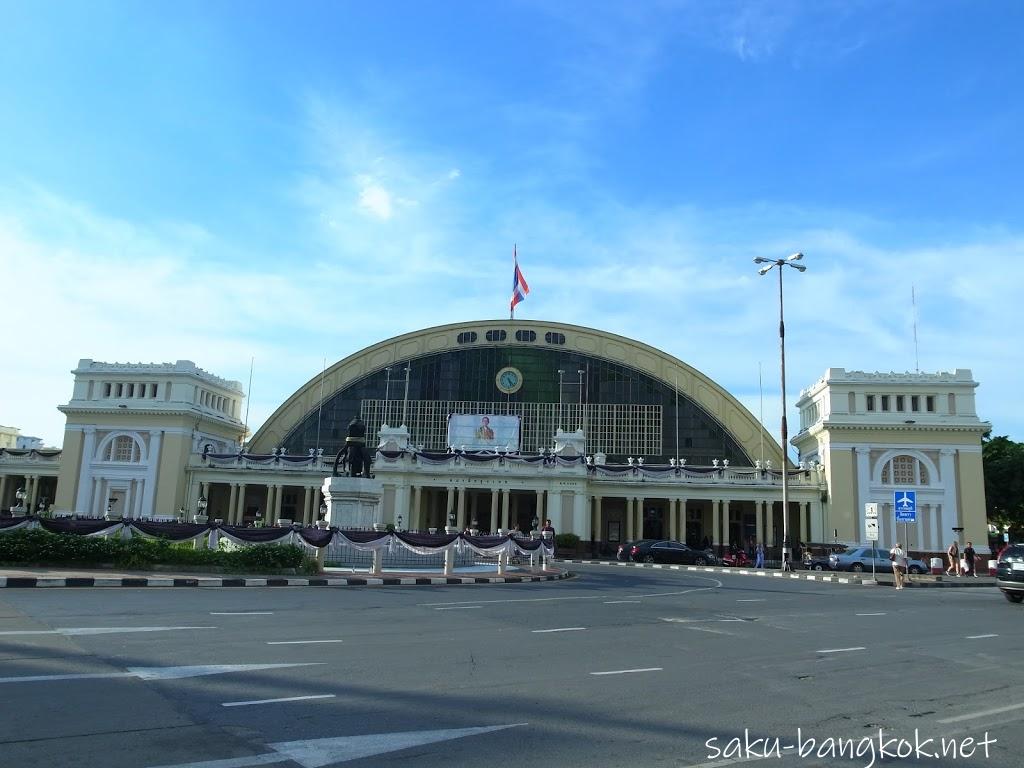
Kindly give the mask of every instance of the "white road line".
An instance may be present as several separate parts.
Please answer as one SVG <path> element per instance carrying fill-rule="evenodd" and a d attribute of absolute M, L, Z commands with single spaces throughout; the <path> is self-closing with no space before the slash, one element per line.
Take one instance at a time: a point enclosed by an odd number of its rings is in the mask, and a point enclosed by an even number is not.
<path fill-rule="evenodd" d="M 998 634 L 982 634 L 980 635 L 970 636 L 966 636 L 965 640 L 966 639 L 982 639 L 998 637 Z"/>
<path fill-rule="evenodd" d="M 766 600 L 764 599 L 737 599 L 737 602 L 763 602 Z"/>
<path fill-rule="evenodd" d="M 866 650 L 866 647 L 848 647 L 850 648 L 827 649 L 815 651 L 818 653 L 835 653 L 857 651 Z"/>
<path fill-rule="evenodd" d="M 341 643 L 344 641 L 340 639 L 326 639 L 322 640 L 303 640 L 281 641 L 267 641 L 266 644 L 271 645 L 302 644 L 312 644 L 335 643 Z"/>
<path fill-rule="evenodd" d="M 883 612 L 878 612 L 874 613 L 860 613 L 854 614 L 859 617 L 878 616 L 883 616 L 887 614 Z"/>
<path fill-rule="evenodd" d="M 141 667 L 130 667 L 123 672 L 87 673 L 25 676 L 0 678 L 0 684 L 59 681 L 110 678 L 137 678 L 143 680 L 172 680 L 220 674 L 246 672 L 295 667 L 321 665 L 327 662 L 220 665 L 185 666 L 153 668 Z"/>
<path fill-rule="evenodd" d="M 218 627 L 206 626 L 165 626 L 161 627 L 78 627 L 58 628 L 50 630 L 22 630 L 0 631 L 0 636 L 62 635 L 67 636 L 76 636 L 123 633 L 151 632 L 183 630 L 216 629 Z"/>
<path fill-rule="evenodd" d="M 467 603 L 482 604 L 499 604 L 545 602 L 601 599 L 602 595 L 583 595 L 579 596 L 570 596 L 539 598 L 522 598 L 479 601 L 452 601 L 441 603 L 434 603 L 416 604 L 420 607 L 428 607 L 467 604 Z M 704 591 L 723 586 L 721 581 L 709 577 L 695 576 L 693 578 L 714 582 L 715 587 L 692 588 L 678 591 L 633 595 L 634 598 L 673 596 L 688 594 L 693 592 Z"/>
<path fill-rule="evenodd" d="M 1024 702 L 1003 707 L 986 710 L 970 714 L 937 720 L 937 724 L 947 724 L 985 717 L 991 715 L 995 715 L 1015 710 L 1024 709 Z"/>
<path fill-rule="evenodd" d="M 566 628 L 560 628 L 537 630 L 532 630 L 532 633 L 552 633 L 559 632 L 578 631 L 582 631 L 586 629 L 585 627 L 568 627 Z"/>
<path fill-rule="evenodd" d="M 440 611 L 447 610 L 470 609 L 482 608 L 482 605 L 460 605 L 456 606 L 444 607 L 438 607 L 433 609 Z"/>
<path fill-rule="evenodd" d="M 608 671 L 594 672 L 589 673 L 590 675 L 595 676 L 616 675 L 620 674 L 637 673 L 658 671 L 662 671 L 664 668 L 639 668 L 637 669 L 632 669 Z"/>
<path fill-rule="evenodd" d="M 250 612 L 210 612 L 210 615 L 221 616 L 237 616 L 260 615 L 273 615 L 275 612 L 263 611 L 252 611 Z"/>
<path fill-rule="evenodd" d="M 336 694 L 322 694 L 320 695 L 308 695 L 259 700 L 239 701 L 222 703 L 221 707 L 232 707 L 280 703 L 307 700 L 334 698 Z"/>
<path fill-rule="evenodd" d="M 615 600 L 613 601 L 605 601 L 604 605 L 605 604 L 612 604 L 633 603 L 638 603 L 636 604 L 643 602 L 640 600 Z"/>

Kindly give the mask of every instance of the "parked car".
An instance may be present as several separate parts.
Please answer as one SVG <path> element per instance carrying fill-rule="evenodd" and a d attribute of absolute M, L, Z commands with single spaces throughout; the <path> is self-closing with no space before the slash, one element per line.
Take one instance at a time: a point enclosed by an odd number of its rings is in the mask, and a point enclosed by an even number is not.
<path fill-rule="evenodd" d="M 860 572 L 872 570 L 872 562 L 873 560 L 876 572 L 892 572 L 892 563 L 889 558 L 889 550 L 881 548 L 860 546 L 841 553 L 829 554 L 829 562 L 831 570 Z M 908 572 L 912 574 L 920 574 L 927 573 L 928 567 L 923 561 L 916 559 L 908 559 Z"/>
<path fill-rule="evenodd" d="M 846 551 L 848 547 L 844 544 L 834 543 L 809 543 L 804 545 L 801 565 L 804 569 L 818 571 L 833 570 L 829 559 L 831 554 L 838 554 Z"/>
<path fill-rule="evenodd" d="M 1024 544 L 1015 544 L 1005 547 L 998 558 L 997 569 L 996 586 L 1002 591 L 1007 600 L 1017 603 L 1024 601 Z"/>
<path fill-rule="evenodd" d="M 711 550 L 694 549 L 678 541 L 650 539 L 645 539 L 632 542 L 628 542 L 620 546 L 617 555 L 617 559 L 638 562 L 707 565 L 713 565 L 717 563 L 717 559 Z"/>

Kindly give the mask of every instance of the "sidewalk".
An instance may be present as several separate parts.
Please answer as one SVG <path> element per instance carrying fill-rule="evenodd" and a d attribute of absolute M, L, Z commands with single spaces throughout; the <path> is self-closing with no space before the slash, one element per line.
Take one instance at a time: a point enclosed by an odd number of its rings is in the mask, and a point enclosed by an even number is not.
<path fill-rule="evenodd" d="M 586 564 L 687 571 L 695 572 L 746 575 L 804 580 L 831 583 L 871 586 L 894 586 L 894 577 L 890 571 L 879 572 L 874 579 L 870 572 L 859 573 L 824 571 L 803 571 L 785 572 L 775 569 L 735 568 L 719 566 L 699 566 L 664 564 L 598 559 L 557 559 L 558 563 Z M 907 588 L 940 588 L 995 587 L 995 577 L 988 576 L 970 577 L 960 577 L 921 575 L 910 575 L 906 584 Z"/>
<path fill-rule="evenodd" d="M 354 572 L 350 569 L 328 569 L 321 575 L 313 577 L 271 575 L 267 576 L 240 574 L 209 574 L 97 569 L 45 568 L 0 568 L 0 588 L 66 587 L 314 587 L 377 586 L 415 586 L 481 584 L 507 584 L 558 580 L 571 576 L 571 572 L 550 570 L 538 573 L 522 572 L 508 572 L 504 575 L 461 575 L 444 576 L 436 573 L 388 572 L 379 576 L 370 576 L 368 572 Z"/>

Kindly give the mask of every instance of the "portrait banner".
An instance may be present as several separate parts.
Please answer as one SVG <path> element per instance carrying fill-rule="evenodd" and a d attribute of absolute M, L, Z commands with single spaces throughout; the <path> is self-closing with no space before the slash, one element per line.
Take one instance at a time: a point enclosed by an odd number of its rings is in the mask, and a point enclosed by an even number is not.
<path fill-rule="evenodd" d="M 518 451 L 520 438 L 520 417 L 515 415 L 471 414 L 450 414 L 448 421 L 447 437 L 449 446 L 459 450 L 503 450 Z"/>

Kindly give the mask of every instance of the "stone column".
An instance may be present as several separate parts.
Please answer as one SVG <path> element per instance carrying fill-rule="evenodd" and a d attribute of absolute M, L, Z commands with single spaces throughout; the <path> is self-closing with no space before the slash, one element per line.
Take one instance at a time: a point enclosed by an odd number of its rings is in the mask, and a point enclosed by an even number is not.
<path fill-rule="evenodd" d="M 722 539 L 722 544 L 726 547 L 733 543 L 731 539 L 730 506 L 730 501 L 728 499 L 721 501 L 722 511 L 723 528 Z"/>
<path fill-rule="evenodd" d="M 571 532 L 579 536 L 582 541 L 590 540 L 592 534 L 589 526 L 590 520 L 588 509 L 587 499 L 584 493 L 580 492 L 576 492 L 573 496 L 572 529 Z"/>
<path fill-rule="evenodd" d="M 638 540 L 644 538 L 644 526 L 645 512 L 644 508 L 646 499 L 642 497 L 636 499 L 636 514 L 635 518 L 636 526 L 636 532 L 635 539 Z"/>
<path fill-rule="evenodd" d="M 229 501 L 227 510 L 223 519 L 228 524 L 233 524 L 237 506 L 238 488 L 238 483 L 231 483 L 230 488 Z M 208 507 L 207 511 L 211 520 L 216 518 L 212 511 Z"/>
<path fill-rule="evenodd" d="M 419 530 L 425 528 L 421 520 L 422 512 L 421 508 L 422 492 L 422 486 L 416 484 L 413 488 L 413 493 L 412 506 L 410 512 L 410 521 L 409 526 L 410 530 Z"/>
<path fill-rule="evenodd" d="M 669 534 L 669 538 L 673 540 L 679 540 L 677 521 L 677 500 L 673 498 L 668 499 Z"/>
<path fill-rule="evenodd" d="M 502 489 L 502 503 L 501 507 L 502 511 L 502 528 L 508 530 L 510 526 L 510 497 L 511 489 L 506 487 Z"/>
<path fill-rule="evenodd" d="M 602 505 L 603 499 L 599 494 L 592 497 L 594 502 L 593 517 L 593 522 L 591 532 L 591 540 L 597 542 L 602 540 L 603 532 Z"/>
<path fill-rule="evenodd" d="M 0 510 L 7 511 L 7 506 L 4 504 L 6 496 L 7 476 L 5 475 L 0 475 Z"/>
<path fill-rule="evenodd" d="M 489 526 L 488 530 L 494 535 L 498 528 L 502 526 L 499 516 L 499 498 L 500 490 L 497 488 L 491 488 L 491 497 Z"/>
<path fill-rule="evenodd" d="M 765 526 L 765 500 L 757 500 L 755 503 L 755 535 L 757 542 L 763 545 L 766 543 Z"/>
<path fill-rule="evenodd" d="M 285 486 L 281 484 L 274 485 L 274 509 L 271 524 L 276 525 L 278 519 L 280 519 L 281 515 L 283 496 L 283 490 Z"/>
<path fill-rule="evenodd" d="M 564 521 L 562 511 L 562 497 L 560 492 L 554 491 L 548 494 L 546 517 L 552 520 L 552 524 L 556 531 L 564 531 L 566 527 Z"/>
<path fill-rule="evenodd" d="M 712 534 L 712 545 L 719 548 L 722 544 L 722 539 L 721 528 L 722 518 L 721 501 L 717 499 L 712 499 L 712 525 L 713 529 Z"/>
<path fill-rule="evenodd" d="M 544 490 L 537 490 L 536 493 L 537 498 L 535 515 L 538 520 L 539 527 L 543 527 L 545 518 Z"/>
<path fill-rule="evenodd" d="M 455 508 L 455 490 L 454 486 L 447 487 L 447 496 L 444 517 L 440 527 L 447 527 L 449 524 L 450 516 L 453 512 Z"/>
<path fill-rule="evenodd" d="M 246 483 L 239 483 L 238 486 L 237 505 L 235 511 L 235 525 L 241 525 L 244 521 L 246 493 Z"/>
<path fill-rule="evenodd" d="M 962 551 L 964 544 L 964 532 L 956 535 L 952 529 L 956 527 L 962 527 L 962 517 L 957 504 L 957 484 L 955 466 L 955 448 L 942 448 L 939 452 L 940 456 L 939 463 L 940 481 L 943 492 L 942 509 L 939 526 L 941 533 L 940 539 L 947 547 L 953 539 L 959 537 L 959 543 Z M 931 482 L 936 483 L 933 477 Z"/>
<path fill-rule="evenodd" d="M 39 475 L 33 475 L 28 478 L 29 482 L 29 486 L 27 490 L 29 491 L 29 497 L 27 510 L 28 514 L 32 514 L 35 512 L 38 501 Z"/>
<path fill-rule="evenodd" d="M 304 526 L 308 526 L 312 524 L 310 517 L 310 507 L 312 496 L 312 487 L 308 486 L 304 486 L 303 503 L 301 517 L 301 522 Z"/>
<path fill-rule="evenodd" d="M 466 487 L 460 486 L 457 490 L 457 511 L 456 526 L 461 533 L 467 527 L 466 514 Z"/>
<path fill-rule="evenodd" d="M 635 499 L 627 496 L 626 501 L 626 524 L 625 528 L 624 541 L 630 541 L 634 540 L 635 523 L 634 514 Z"/>

